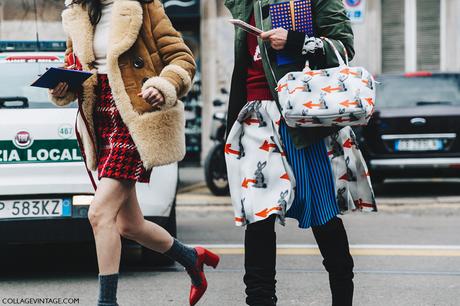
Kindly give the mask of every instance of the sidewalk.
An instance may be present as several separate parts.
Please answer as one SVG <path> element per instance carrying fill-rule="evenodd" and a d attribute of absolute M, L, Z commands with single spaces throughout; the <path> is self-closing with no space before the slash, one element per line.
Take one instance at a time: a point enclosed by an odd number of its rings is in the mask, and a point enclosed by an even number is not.
<path fill-rule="evenodd" d="M 394 212 L 404 210 L 425 210 L 434 208 L 443 210 L 445 214 L 446 210 L 460 212 L 460 197 L 455 190 L 458 190 L 458 182 L 442 182 L 442 190 L 432 190 L 433 186 L 427 190 L 423 186 L 424 183 L 417 182 L 413 183 L 404 181 L 394 181 L 382 186 L 376 187 L 377 200 L 378 206 L 380 211 L 387 211 Z M 231 206 L 231 200 L 229 196 L 225 196 L 219 197 L 212 194 L 207 187 L 204 180 L 204 171 L 202 167 L 185 167 L 180 169 L 180 180 L 179 189 L 177 197 L 177 205 L 182 206 Z M 427 181 L 428 184 L 435 184 L 431 181 Z"/>
<path fill-rule="evenodd" d="M 179 193 L 186 188 L 197 184 L 201 184 L 205 185 L 204 170 L 202 167 L 179 167 Z"/>
<path fill-rule="evenodd" d="M 189 206 L 202 205 L 211 206 L 222 205 L 227 206 L 231 205 L 231 200 L 229 196 L 218 197 L 213 195 L 207 187 L 205 181 L 203 168 L 199 167 L 183 167 L 185 168 L 180 168 L 179 173 L 180 180 L 177 198 L 177 205 L 182 206 Z"/>

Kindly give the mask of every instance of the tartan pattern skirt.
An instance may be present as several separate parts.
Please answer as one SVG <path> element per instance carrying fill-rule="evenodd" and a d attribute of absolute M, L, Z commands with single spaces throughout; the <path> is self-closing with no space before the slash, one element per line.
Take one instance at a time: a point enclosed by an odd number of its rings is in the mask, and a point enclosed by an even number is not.
<path fill-rule="evenodd" d="M 127 127 L 124 123 L 120 115 L 113 98 L 107 75 L 103 74 L 98 74 L 98 85 L 96 90 L 97 98 L 93 116 L 98 150 L 98 160 L 97 164 L 99 180 L 104 177 L 125 180 L 133 180 L 138 182 L 147 183 L 150 181 L 151 170 L 145 170 L 139 154 Z"/>

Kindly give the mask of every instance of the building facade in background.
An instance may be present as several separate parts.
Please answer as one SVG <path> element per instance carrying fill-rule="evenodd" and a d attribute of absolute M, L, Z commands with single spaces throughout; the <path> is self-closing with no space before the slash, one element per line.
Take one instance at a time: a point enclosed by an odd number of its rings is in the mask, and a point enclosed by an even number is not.
<path fill-rule="evenodd" d="M 41 40 L 63 40 L 65 36 L 61 23 L 61 13 L 64 7 L 64 0 L 0 0 L 0 40 L 12 40 L 14 41 L 21 40 L 25 41 L 36 40 L 36 32 Z"/>

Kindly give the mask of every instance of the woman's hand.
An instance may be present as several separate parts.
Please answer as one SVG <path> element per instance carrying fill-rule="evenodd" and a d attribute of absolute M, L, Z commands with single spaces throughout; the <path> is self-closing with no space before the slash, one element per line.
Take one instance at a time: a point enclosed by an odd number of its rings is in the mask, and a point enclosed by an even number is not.
<path fill-rule="evenodd" d="M 62 98 L 66 96 L 69 90 L 69 86 L 68 84 L 64 82 L 60 82 L 55 88 L 50 90 L 51 95 L 56 98 Z"/>
<path fill-rule="evenodd" d="M 141 97 L 147 102 L 153 106 L 151 107 L 158 108 L 165 104 L 165 100 L 163 95 L 162 95 L 160 91 L 155 88 L 151 87 L 147 88 L 143 92 L 138 94 L 139 97 Z"/>
<path fill-rule="evenodd" d="M 287 43 L 288 31 L 283 28 L 278 28 L 265 32 L 261 33 L 261 38 L 265 41 L 270 41 L 271 47 L 275 50 L 279 51 L 284 49 Z"/>

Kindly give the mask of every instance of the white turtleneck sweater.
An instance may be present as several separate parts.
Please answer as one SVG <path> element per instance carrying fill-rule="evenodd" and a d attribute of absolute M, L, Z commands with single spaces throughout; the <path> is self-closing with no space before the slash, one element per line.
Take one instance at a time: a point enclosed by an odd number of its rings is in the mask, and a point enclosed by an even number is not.
<path fill-rule="evenodd" d="M 114 0 L 100 0 L 102 5 L 102 15 L 100 20 L 98 24 L 96 25 L 94 35 L 93 46 L 95 57 L 95 65 L 98 70 L 98 73 L 103 74 L 107 74 L 107 49 L 109 37 L 109 28 L 111 19 L 113 4 Z"/>

